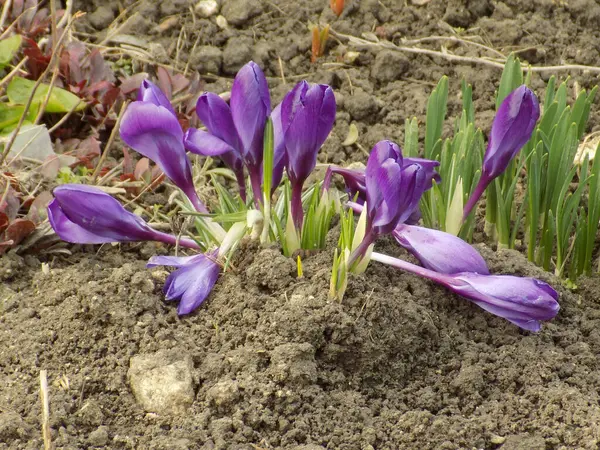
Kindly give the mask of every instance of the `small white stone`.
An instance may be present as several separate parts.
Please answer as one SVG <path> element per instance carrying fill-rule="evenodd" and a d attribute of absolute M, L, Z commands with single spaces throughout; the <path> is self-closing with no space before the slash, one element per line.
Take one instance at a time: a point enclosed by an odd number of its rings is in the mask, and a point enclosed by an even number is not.
<path fill-rule="evenodd" d="M 217 26 L 221 29 L 227 29 L 228 27 L 228 22 L 226 18 L 224 16 L 220 15 L 216 17 L 216 22 Z"/>
<path fill-rule="evenodd" d="M 184 412 L 192 403 L 194 399 L 194 392 L 192 376 L 193 365 L 190 357 L 186 355 L 181 355 L 173 351 L 160 351 L 153 354 L 138 355 L 131 358 L 128 374 L 129 382 L 135 398 L 147 412 L 176 414 Z"/>
<path fill-rule="evenodd" d="M 218 5 L 217 1 L 213 0 L 200 0 L 195 6 L 195 10 L 197 14 L 204 18 L 207 18 L 212 16 L 218 12 Z"/>

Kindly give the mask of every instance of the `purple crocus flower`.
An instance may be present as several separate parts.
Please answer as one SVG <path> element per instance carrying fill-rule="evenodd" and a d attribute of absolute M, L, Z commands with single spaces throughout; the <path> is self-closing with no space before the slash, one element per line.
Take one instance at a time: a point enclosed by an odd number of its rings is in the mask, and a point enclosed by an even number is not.
<path fill-rule="evenodd" d="M 207 128 L 208 132 L 190 128 L 185 136 L 185 147 L 191 152 L 208 156 L 219 156 L 235 173 L 242 198 L 245 198 L 245 185 L 243 163 L 248 168 L 255 199 L 263 200 L 260 189 L 261 182 L 264 129 L 267 119 L 271 113 L 271 102 L 266 79 L 260 67 L 255 62 L 248 62 L 237 74 L 232 85 L 230 106 L 216 94 L 204 93 L 199 97 L 196 108 L 197 115 Z"/>
<path fill-rule="evenodd" d="M 158 106 L 162 106 L 169 110 L 174 116 L 178 116 L 177 115 L 170 101 L 158 86 L 148 80 L 144 80 L 141 84 L 138 93 L 137 97 L 137 101 L 146 102 L 154 104 Z"/>
<path fill-rule="evenodd" d="M 534 93 L 524 85 L 522 85 L 509 94 L 502 102 L 497 112 L 492 125 L 487 148 L 484 157 L 481 177 L 473 193 L 465 206 L 463 213 L 463 220 L 467 217 L 489 184 L 497 177 L 505 171 L 511 161 L 530 139 L 540 114 L 539 103 Z"/>
<path fill-rule="evenodd" d="M 487 311 L 498 316 L 506 319 L 524 329 L 535 332 L 540 330 L 541 322 L 554 318 L 560 309 L 558 302 L 558 294 L 550 285 L 537 279 L 504 275 L 485 275 L 467 272 L 450 275 L 442 274 L 384 254 L 372 252 L 371 259 L 429 279 L 448 288 L 459 295 L 468 299 Z"/>
<path fill-rule="evenodd" d="M 260 67 L 252 61 L 242 67 L 237 74 L 232 85 L 230 103 L 232 116 L 239 139 L 241 147 L 243 159 L 248 169 L 251 183 L 255 198 L 262 200 L 261 189 L 261 174 L 263 154 L 264 131 L 267 119 L 271 113 L 271 104 L 267 81 Z"/>
<path fill-rule="evenodd" d="M 240 191 L 240 195 L 245 202 L 246 198 L 246 189 L 243 162 L 240 149 L 239 137 L 235 128 L 229 105 L 219 96 L 213 93 L 206 92 L 199 97 L 196 107 L 196 113 L 207 128 L 208 132 L 192 128 L 188 129 L 184 137 L 184 145 L 186 149 L 194 153 L 207 156 L 219 155 L 226 165 L 234 172 Z"/>
<path fill-rule="evenodd" d="M 367 234 L 371 232 L 375 235 L 388 234 L 392 232 L 398 224 L 403 222 L 411 216 L 418 204 L 423 193 L 431 182 L 426 177 L 426 171 L 418 164 L 404 165 L 400 147 L 390 141 L 380 141 L 371 151 L 365 171 L 365 177 L 367 208 Z"/>
<path fill-rule="evenodd" d="M 323 184 L 323 190 L 329 189 L 332 175 L 337 174 L 342 176 L 350 199 L 361 205 L 366 201 L 365 169 L 355 168 L 344 168 L 332 165 L 328 167 Z M 414 158 L 402 157 L 402 167 L 404 168 L 417 163 L 425 173 L 424 178 L 431 181 L 426 183 L 425 191 L 429 190 L 433 185 L 434 182 L 439 183 L 441 180 L 440 176 L 435 169 L 440 163 L 436 161 L 419 158 Z M 417 224 L 421 216 L 417 203 L 413 210 L 403 222 L 407 224 Z"/>
<path fill-rule="evenodd" d="M 493 314 L 504 318 L 526 330 L 537 332 L 541 327 L 540 321 L 550 320 L 556 316 L 560 308 L 558 302 L 558 294 L 549 284 L 533 278 L 504 275 L 484 275 L 472 273 L 461 273 L 451 276 L 452 280 L 444 283 L 450 290 L 470 300 L 485 310 Z"/>
<path fill-rule="evenodd" d="M 281 110 L 281 121 L 284 137 L 287 160 L 286 168 L 292 187 L 291 211 L 296 228 L 300 229 L 302 225 L 303 215 L 301 200 L 301 195 L 304 182 L 315 168 L 318 152 L 331 131 L 335 120 L 336 110 L 335 98 L 331 87 L 317 84 L 311 85 L 305 81 L 301 81 L 287 94 L 282 103 Z"/>
<path fill-rule="evenodd" d="M 129 105 L 122 119 L 120 130 L 121 137 L 125 143 L 144 156 L 154 161 L 161 169 L 186 195 L 198 211 L 206 213 L 207 209 L 198 197 L 194 187 L 190 163 L 187 157 L 183 143 L 183 131 L 175 115 L 165 106 L 148 101 L 136 101 Z M 149 90 L 155 95 L 143 94 L 143 97 L 155 100 L 160 103 L 155 91 Z"/>
<path fill-rule="evenodd" d="M 412 225 L 400 224 L 392 233 L 397 242 L 417 258 L 423 266 L 436 272 L 446 274 L 453 274 L 461 272 L 470 272 L 482 274 L 489 274 L 489 270 L 482 256 L 470 245 L 458 237 L 442 231 Z"/>
<path fill-rule="evenodd" d="M 210 253 L 184 257 L 160 256 L 154 256 L 148 261 L 147 266 L 149 268 L 157 266 L 172 266 L 178 268 L 167 277 L 163 290 L 167 300 L 180 300 L 177 311 L 179 315 L 183 315 L 188 314 L 195 310 L 208 296 L 212 290 L 217 280 L 221 270 L 220 266 L 216 261 L 217 252 L 215 251 Z"/>
<path fill-rule="evenodd" d="M 55 197 L 48 206 L 48 218 L 54 230 L 62 240 L 73 243 L 90 244 L 136 241 L 158 241 L 173 245 L 177 243 L 188 248 L 200 248 L 194 241 L 184 238 L 178 240 L 175 236 L 152 229 L 145 221 L 138 216 L 126 210 L 116 199 L 97 188 L 78 184 L 65 184 L 54 189 L 53 193 Z"/>

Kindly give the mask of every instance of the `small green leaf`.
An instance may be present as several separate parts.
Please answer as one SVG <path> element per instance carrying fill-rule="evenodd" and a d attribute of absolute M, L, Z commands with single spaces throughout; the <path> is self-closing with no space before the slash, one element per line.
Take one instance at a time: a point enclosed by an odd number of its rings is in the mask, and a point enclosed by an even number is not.
<path fill-rule="evenodd" d="M 0 42 L 0 69 L 4 68 L 7 65 L 11 62 L 17 50 L 20 48 L 22 40 L 21 36 L 17 34 L 1 41 Z"/>
<path fill-rule="evenodd" d="M 47 106 L 45 111 L 51 113 L 65 113 L 72 110 L 79 111 L 85 109 L 86 103 L 81 99 L 75 95 L 63 89 L 57 87 L 53 87 Z M 15 105 L 25 105 L 32 93 L 35 83 L 34 81 L 19 77 L 14 77 L 9 84 L 7 90 L 7 94 L 10 102 Z M 44 101 L 50 85 L 42 83 L 37 89 L 34 95 L 32 105 L 39 105 Z"/>
<path fill-rule="evenodd" d="M 16 105 L 8 105 L 4 103 L 0 103 L 0 131 L 12 125 L 17 124 L 24 111 L 24 106 Z"/>

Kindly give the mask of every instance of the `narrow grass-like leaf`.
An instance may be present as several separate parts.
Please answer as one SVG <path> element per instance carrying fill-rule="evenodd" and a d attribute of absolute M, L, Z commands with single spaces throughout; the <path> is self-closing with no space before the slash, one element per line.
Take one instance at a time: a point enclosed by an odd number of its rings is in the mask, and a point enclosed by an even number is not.
<path fill-rule="evenodd" d="M 426 119 L 425 154 L 425 158 L 430 159 L 437 160 L 441 146 L 440 142 L 442 133 L 443 125 L 446 115 L 447 108 L 448 86 L 448 78 L 443 76 L 436 87 L 431 94 L 428 100 Z"/>

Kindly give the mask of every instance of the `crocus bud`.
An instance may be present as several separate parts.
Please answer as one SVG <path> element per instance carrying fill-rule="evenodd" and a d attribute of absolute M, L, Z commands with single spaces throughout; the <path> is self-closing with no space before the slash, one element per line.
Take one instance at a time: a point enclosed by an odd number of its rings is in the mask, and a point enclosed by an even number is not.
<path fill-rule="evenodd" d="M 120 130 L 121 137 L 125 143 L 144 156 L 154 161 L 160 168 L 188 197 L 196 209 L 200 212 L 206 213 L 207 209 L 200 200 L 195 190 L 190 165 L 183 143 L 183 131 L 177 119 L 168 109 L 163 106 L 148 102 L 142 102 L 136 101 L 129 105 L 122 119 Z"/>
<path fill-rule="evenodd" d="M 452 274 L 463 272 L 472 272 L 482 274 L 489 274 L 489 270 L 483 258 L 471 245 L 454 235 L 433 229 L 410 225 L 399 224 L 393 232 L 393 236 L 400 245 L 414 255 L 424 267 L 439 273 Z"/>
<path fill-rule="evenodd" d="M 138 93 L 137 97 L 137 101 L 139 101 L 151 103 L 157 106 L 162 106 L 169 110 L 176 117 L 176 113 L 171 103 L 164 93 L 160 89 L 160 88 L 148 80 L 144 80 L 141 84 Z"/>
<path fill-rule="evenodd" d="M 267 118 L 271 112 L 271 104 L 267 81 L 262 71 L 258 65 L 251 61 L 242 67 L 237 73 L 232 86 L 230 104 L 232 117 L 240 142 L 242 155 L 252 175 L 259 171 L 262 161 L 264 130 Z"/>
<path fill-rule="evenodd" d="M 331 131 L 335 120 L 336 106 L 333 90 L 328 85 L 310 85 L 305 81 L 301 81 L 287 94 L 282 103 L 281 110 L 281 118 L 288 161 L 287 170 L 292 183 L 303 183 L 315 168 L 318 152 Z"/>
<path fill-rule="evenodd" d="M 473 302 L 485 310 L 493 314 L 504 318 L 526 330 L 537 332 L 541 329 L 541 321 L 550 320 L 556 316 L 560 308 L 558 302 L 558 294 L 550 285 L 537 279 L 504 275 L 485 275 L 470 273 L 463 273 L 452 276 L 453 281 L 443 282 L 449 289 Z"/>
<path fill-rule="evenodd" d="M 300 81 L 285 97 L 281 106 L 281 121 L 287 159 L 286 168 L 292 188 L 291 210 L 296 228 L 301 229 L 303 217 L 301 201 L 301 195 L 303 184 L 315 167 L 317 159 L 317 153 L 330 133 L 335 120 L 336 106 L 333 90 L 328 85 L 310 85 L 305 81 Z"/>
<path fill-rule="evenodd" d="M 177 311 L 179 315 L 184 315 L 193 312 L 208 296 L 212 290 L 218 278 L 220 271 L 220 266 L 216 261 L 216 251 L 210 253 L 184 257 L 159 256 L 155 256 L 150 259 L 147 265 L 148 268 L 159 266 L 170 266 L 178 268 L 167 277 L 163 290 L 167 300 L 180 300 Z"/>
<path fill-rule="evenodd" d="M 116 199 L 97 188 L 78 184 L 65 184 L 54 189 L 53 193 L 55 197 L 48 206 L 48 218 L 54 230 L 62 240 L 73 243 L 90 244 L 136 241 L 158 241 L 170 244 L 178 243 L 188 248 L 199 248 L 196 243 L 188 239 L 182 239 L 178 241 L 176 237 L 153 229 L 140 217 L 126 210 Z"/>
<path fill-rule="evenodd" d="M 509 94 L 502 102 L 493 121 L 487 148 L 484 157 L 482 171 L 479 182 L 464 208 L 463 219 L 467 217 L 489 184 L 497 177 L 505 171 L 511 161 L 528 141 L 531 137 L 540 113 L 539 103 L 534 93 L 524 84 Z"/>

